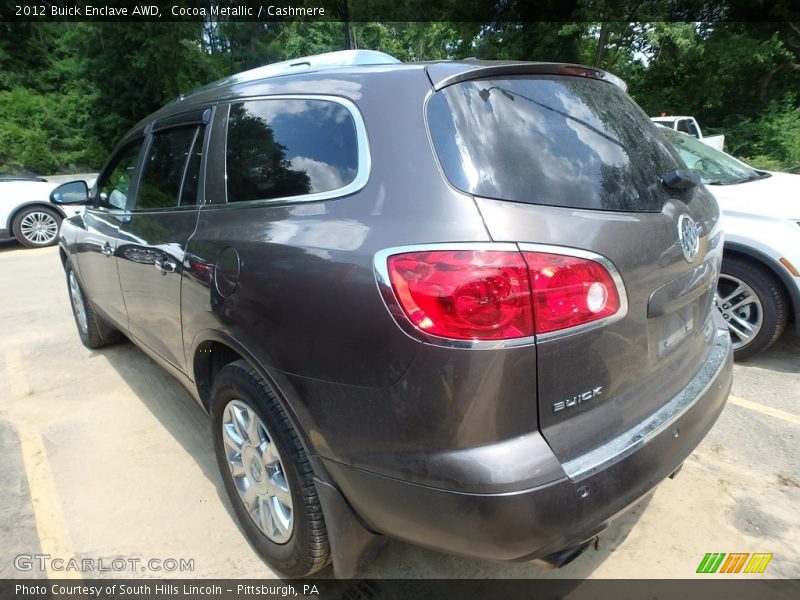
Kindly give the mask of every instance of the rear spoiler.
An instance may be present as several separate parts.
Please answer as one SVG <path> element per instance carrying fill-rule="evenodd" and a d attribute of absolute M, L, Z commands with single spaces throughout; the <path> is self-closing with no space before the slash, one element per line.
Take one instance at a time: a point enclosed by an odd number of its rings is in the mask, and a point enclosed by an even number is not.
<path fill-rule="evenodd" d="M 601 69 L 574 64 L 539 62 L 509 62 L 500 64 L 485 62 L 471 62 L 443 62 L 430 64 L 425 68 L 434 90 L 438 91 L 451 85 L 465 81 L 486 78 L 519 75 L 537 75 L 541 74 L 552 75 L 576 76 L 599 80 L 615 85 L 623 91 L 627 91 L 627 84 L 620 78 Z"/>

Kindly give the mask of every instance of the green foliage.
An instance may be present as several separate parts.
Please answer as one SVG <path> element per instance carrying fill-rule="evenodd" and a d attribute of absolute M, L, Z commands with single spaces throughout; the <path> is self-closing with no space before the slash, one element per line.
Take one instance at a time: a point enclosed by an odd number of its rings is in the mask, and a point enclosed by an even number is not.
<path fill-rule="evenodd" d="M 634 22 L 611 3 L 574 2 L 574 22 L 539 22 L 537 15 L 563 6 L 563 1 L 545 0 L 541 3 L 481 0 L 466 13 L 462 0 L 443 0 L 437 3 L 403 0 L 411 14 L 440 15 L 441 21 L 391 22 L 381 19 L 380 14 L 396 14 L 396 0 L 372 0 L 368 3 L 341 2 L 339 21 L 292 21 L 268 23 L 225 21 L 151 23 L 0 23 L 0 171 L 98 169 L 123 133 L 154 110 L 190 89 L 231 74 L 280 60 L 352 47 L 381 50 L 406 61 L 468 58 L 575 62 L 603 67 L 627 80 L 631 94 L 648 114 L 686 114 L 696 116 L 705 132 L 725 132 L 728 150 L 771 169 L 800 169 L 800 27 L 789 21 L 771 23 L 744 19 L 740 22 Z M 600 12 L 612 21 L 590 22 Z M 484 22 L 468 21 L 475 14 L 487 15 Z"/>
<path fill-rule="evenodd" d="M 800 107 L 794 94 L 788 93 L 779 101 L 772 101 L 762 113 L 756 117 L 743 120 L 732 128 L 725 136 L 730 151 L 738 156 L 751 157 L 742 159 L 754 166 L 770 170 L 783 170 L 800 173 Z"/>
<path fill-rule="evenodd" d="M 0 163 L 3 171 L 20 172 L 27 170 L 42 173 L 50 173 L 62 167 L 71 168 L 96 163 L 97 145 L 77 134 L 71 124 L 80 121 L 81 116 L 75 113 L 87 100 L 71 92 L 63 96 L 56 94 L 46 94 L 23 87 L 16 87 L 8 91 L 0 91 Z"/>
<path fill-rule="evenodd" d="M 749 165 L 757 169 L 771 171 L 780 171 L 785 170 L 783 163 L 779 160 L 767 155 L 755 155 L 757 156 L 750 157 L 742 156 L 740 159 Z"/>

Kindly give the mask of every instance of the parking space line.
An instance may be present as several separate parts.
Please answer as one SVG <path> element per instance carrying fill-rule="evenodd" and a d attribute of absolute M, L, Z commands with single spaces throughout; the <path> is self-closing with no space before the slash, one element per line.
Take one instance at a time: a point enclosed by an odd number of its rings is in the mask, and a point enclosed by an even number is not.
<path fill-rule="evenodd" d="M 60 502 L 47 452 L 40 431 L 33 426 L 20 424 L 18 428 L 20 447 L 28 484 L 36 527 L 42 552 L 52 558 L 60 558 L 67 560 L 75 556 Z M 21 400 L 30 395 L 31 389 L 25 376 L 21 356 L 17 350 L 4 353 L 5 366 L 8 377 L 12 402 Z M 78 571 L 66 570 L 53 571 L 51 567 L 52 560 L 45 563 L 47 577 L 52 578 L 80 579 L 82 575 Z"/>
<path fill-rule="evenodd" d="M 38 431 L 30 427 L 21 427 L 18 432 L 32 503 L 36 526 L 43 555 L 48 555 L 52 558 L 62 558 L 66 560 L 74 556 L 67 526 L 61 508 L 50 464 L 41 435 Z M 45 563 L 48 578 L 58 578 L 77 579 L 81 578 L 80 573 L 70 570 L 51 571 L 51 560 Z"/>
<path fill-rule="evenodd" d="M 778 409 L 773 408 L 766 405 L 730 395 L 729 400 L 732 404 L 770 416 L 793 424 L 800 425 L 800 416 Z"/>
<path fill-rule="evenodd" d="M 21 354 L 18 350 L 13 351 L 7 351 L 4 355 L 6 371 L 8 376 L 8 380 L 9 388 L 12 400 L 16 399 L 20 399 L 31 394 L 31 390 L 24 372 Z"/>

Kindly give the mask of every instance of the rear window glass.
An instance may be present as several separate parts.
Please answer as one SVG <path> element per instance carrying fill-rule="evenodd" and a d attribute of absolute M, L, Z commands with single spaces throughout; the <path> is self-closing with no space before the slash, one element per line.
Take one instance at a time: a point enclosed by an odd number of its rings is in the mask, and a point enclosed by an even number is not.
<path fill-rule="evenodd" d="M 227 160 L 228 202 L 282 198 L 331 191 L 344 187 L 355 179 L 358 166 L 358 150 L 354 120 L 347 108 L 335 102 L 319 100 L 285 99 L 271 99 L 232 104 L 228 121 Z"/>
<path fill-rule="evenodd" d="M 527 203 L 600 210 L 660 212 L 666 199 L 659 180 L 665 173 L 680 166 L 672 152 L 645 114 L 615 85 L 577 77 L 553 76 L 524 76 L 464 82 L 447 87 L 434 95 L 428 103 L 428 122 L 435 149 L 446 176 L 457 189 L 480 196 Z"/>

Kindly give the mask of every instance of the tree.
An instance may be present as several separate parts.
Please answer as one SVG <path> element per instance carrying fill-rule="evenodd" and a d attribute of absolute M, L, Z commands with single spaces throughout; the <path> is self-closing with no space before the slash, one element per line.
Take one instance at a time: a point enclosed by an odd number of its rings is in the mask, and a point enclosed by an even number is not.
<path fill-rule="evenodd" d="M 371 0 L 367 3 L 343 0 L 334 5 L 336 21 L 239 22 L 225 19 L 166 23 L 0 23 L 0 171 L 98 168 L 119 138 L 134 124 L 159 107 L 191 89 L 236 72 L 282 60 L 352 47 L 380 50 L 407 61 L 471 58 L 571 62 L 598 66 L 619 75 L 628 83 L 631 96 L 651 115 L 666 113 L 695 115 L 705 130 L 725 132 L 729 150 L 773 167 L 798 168 L 797 151 L 800 78 L 800 26 L 790 20 L 779 1 L 758 9 L 738 2 L 719 6 L 694 0 L 669 3 L 667 12 L 657 3 L 632 4 L 582 0 L 547 0 L 535 3 L 512 0 L 441 0 Z M 541 13 L 572 17 L 573 21 L 545 22 L 538 19 Z M 393 22 L 401 11 L 431 20 Z M 753 19 L 753 10 L 767 10 L 774 22 Z M 639 13 L 660 20 L 637 21 Z M 684 13 L 687 22 L 668 21 Z M 222 5 L 231 5 L 232 0 L 209 0 Z M 591 22 L 600 13 L 604 22 Z"/>

